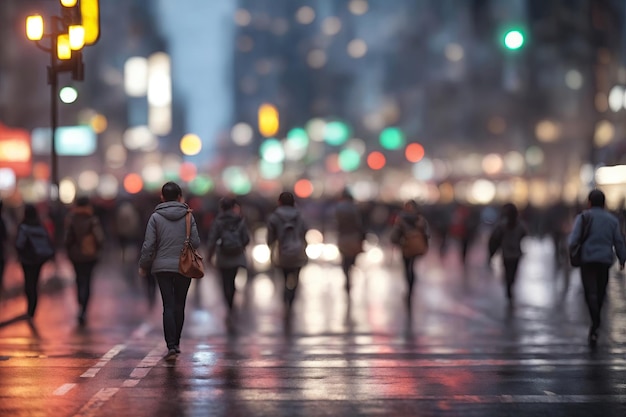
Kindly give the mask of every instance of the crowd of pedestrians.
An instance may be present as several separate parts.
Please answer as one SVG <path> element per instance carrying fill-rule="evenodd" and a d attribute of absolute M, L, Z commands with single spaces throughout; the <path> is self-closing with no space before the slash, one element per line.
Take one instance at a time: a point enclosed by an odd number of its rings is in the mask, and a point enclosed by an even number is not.
<path fill-rule="evenodd" d="M 445 209 L 419 205 L 415 200 L 406 201 L 398 210 L 383 209 L 357 203 L 347 188 L 332 203 L 323 207 L 300 206 L 292 192 L 282 192 L 273 205 L 249 205 L 232 196 L 216 199 L 212 210 L 204 210 L 198 198 L 185 199 L 181 186 L 170 181 L 161 188 L 160 199 L 150 206 L 143 202 L 149 217 L 143 218 L 139 205 L 125 200 L 118 208 L 113 230 L 117 231 L 121 252 L 120 262 L 139 265 L 139 274 L 148 286 L 152 299 L 157 287 L 163 303 L 163 326 L 168 358 L 175 358 L 180 352 L 180 340 L 183 329 L 186 301 L 192 279 L 180 273 L 179 259 L 186 233 L 186 217 L 191 213 L 189 240 L 193 247 L 206 250 L 205 266 L 214 267 L 220 280 L 226 311 L 225 324 L 229 332 L 234 332 L 237 312 L 235 307 L 236 277 L 240 270 L 249 270 L 249 247 L 252 241 L 253 225 L 265 224 L 266 242 L 271 252 L 271 262 L 282 278 L 285 326 L 289 326 L 294 301 L 298 291 L 301 270 L 307 263 L 307 232 L 316 218 L 324 218 L 336 233 L 347 300 L 351 298 L 352 274 L 359 255 L 365 251 L 368 234 L 387 228 L 389 242 L 401 252 L 403 273 L 406 284 L 405 303 L 410 313 L 417 272 L 416 264 L 437 241 L 439 256 L 445 256 L 453 239 L 458 241 L 460 263 L 467 264 L 470 249 L 481 233 L 487 231 L 487 265 L 497 253 L 502 261 L 503 294 L 511 306 L 514 302 L 516 277 L 523 254 L 522 239 L 537 232 L 536 223 L 515 205 L 508 202 L 499 208 L 458 205 Z M 561 246 L 582 245 L 581 278 L 591 322 L 588 337 L 590 346 L 597 343 L 602 307 L 606 293 L 609 270 L 616 258 L 622 270 L 626 261 L 623 221 L 605 208 L 605 196 L 600 190 L 593 190 L 588 196 L 588 208 L 570 219 L 559 210 L 557 216 L 561 221 L 551 230 L 545 230 L 554 238 L 557 261 Z M 63 219 L 62 246 L 74 268 L 79 326 L 86 326 L 93 274 L 109 237 L 102 217 L 88 198 L 80 196 Z M 42 219 L 36 205 L 25 204 L 14 238 L 14 246 L 23 271 L 27 308 L 26 317 L 31 323 L 35 316 L 37 304 L 37 289 L 42 266 L 56 256 L 55 233 Z M 0 223 L 0 273 L 4 268 L 6 256 L 4 247 L 11 239 L 4 218 Z"/>

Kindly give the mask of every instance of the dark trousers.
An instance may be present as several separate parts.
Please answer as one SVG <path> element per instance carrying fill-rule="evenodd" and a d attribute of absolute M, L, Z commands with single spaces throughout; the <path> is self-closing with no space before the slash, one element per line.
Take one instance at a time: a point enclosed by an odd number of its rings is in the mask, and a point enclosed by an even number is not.
<path fill-rule="evenodd" d="M 342 269 L 346 279 L 345 284 L 345 288 L 348 293 L 350 292 L 351 286 L 350 272 L 351 268 L 355 265 L 356 260 L 356 256 L 351 256 L 343 255 L 342 258 Z"/>
<path fill-rule="evenodd" d="M 291 307 L 295 298 L 295 295 L 299 281 L 299 275 L 301 268 L 299 267 L 297 268 L 284 268 L 282 269 L 284 280 L 284 294 L 283 292 L 284 301 L 289 309 Z"/>
<path fill-rule="evenodd" d="M 42 263 L 34 264 L 28 264 L 22 263 L 22 267 L 24 272 L 24 281 L 25 279 L 24 288 L 28 305 L 27 309 L 27 313 L 30 317 L 34 316 L 37 305 L 38 297 L 38 283 L 41 269 L 43 264 Z"/>
<path fill-rule="evenodd" d="M 512 299 L 513 295 L 513 287 L 515 283 L 516 278 L 519 265 L 520 258 L 503 258 L 504 275 L 505 287 L 506 295 L 508 299 Z"/>
<path fill-rule="evenodd" d="M 592 323 L 592 328 L 595 330 L 600 327 L 601 319 L 601 311 L 605 296 L 608 283 L 610 266 L 605 264 L 595 263 L 590 263 L 581 265 L 581 278 L 585 296 L 585 300 L 587 305 Z"/>
<path fill-rule="evenodd" d="M 191 282 L 191 278 L 185 277 L 178 273 L 172 272 L 159 272 L 154 274 L 159 286 L 163 303 L 163 324 L 165 340 L 169 350 L 179 345 L 184 321 L 186 298 Z"/>
<path fill-rule="evenodd" d="M 73 262 L 73 266 L 75 271 L 75 277 L 77 288 L 77 297 L 80 310 L 80 316 L 84 317 L 86 313 L 90 297 L 91 284 L 93 272 L 96 263 L 94 260 L 89 262 Z"/>
<path fill-rule="evenodd" d="M 236 289 L 235 286 L 235 280 L 238 269 L 238 267 L 232 268 L 219 268 L 222 280 L 224 298 L 229 310 L 229 314 L 233 309 L 234 297 Z"/>
<path fill-rule="evenodd" d="M 412 293 L 416 276 L 415 271 L 415 265 L 416 257 L 404 257 L 403 255 L 404 273 L 408 288 L 407 299 L 408 306 L 411 304 Z"/>

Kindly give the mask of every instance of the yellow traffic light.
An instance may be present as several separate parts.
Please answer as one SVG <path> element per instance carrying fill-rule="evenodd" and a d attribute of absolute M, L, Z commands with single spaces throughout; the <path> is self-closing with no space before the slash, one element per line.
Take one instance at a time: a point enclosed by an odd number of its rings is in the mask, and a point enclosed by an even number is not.
<path fill-rule="evenodd" d="M 260 106 L 258 112 L 258 125 L 260 133 L 265 137 L 271 137 L 277 134 L 279 130 L 280 125 L 279 120 L 279 114 L 277 108 L 273 105 L 265 103 Z"/>
<path fill-rule="evenodd" d="M 58 59 L 63 60 L 67 60 L 71 59 L 72 51 L 70 47 L 70 36 L 67 34 L 62 34 L 57 37 L 57 55 Z"/>
<path fill-rule="evenodd" d="M 27 39 L 37 41 L 43 39 L 44 27 L 43 19 L 41 15 L 34 15 L 32 16 L 28 16 L 26 22 L 26 29 Z"/>
<path fill-rule="evenodd" d="M 80 7 L 82 22 L 85 32 L 85 45 L 92 45 L 98 41 L 100 34 L 99 0 L 80 0 Z"/>
<path fill-rule="evenodd" d="M 71 25 L 68 29 L 70 48 L 73 50 L 79 50 L 83 48 L 85 43 L 85 31 L 83 26 L 79 25 Z"/>

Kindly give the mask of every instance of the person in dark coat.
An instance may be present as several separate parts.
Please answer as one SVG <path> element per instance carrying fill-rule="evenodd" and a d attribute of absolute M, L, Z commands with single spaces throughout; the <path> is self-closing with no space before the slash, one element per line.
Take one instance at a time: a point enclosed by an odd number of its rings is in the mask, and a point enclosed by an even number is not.
<path fill-rule="evenodd" d="M 428 222 L 425 217 L 421 214 L 417 202 L 413 200 L 409 200 L 404 204 L 403 209 L 398 215 L 390 233 L 390 239 L 393 244 L 397 245 L 401 248 L 406 240 L 407 236 L 417 229 L 423 234 L 427 246 L 430 237 L 430 227 Z M 403 257 L 404 273 L 408 286 L 406 302 L 408 308 L 411 309 L 412 292 L 416 278 L 415 267 L 415 263 L 420 255 L 406 255 L 403 250 Z"/>
<path fill-rule="evenodd" d="M 350 192 L 347 189 L 343 191 L 339 200 L 335 207 L 335 219 L 336 223 L 338 248 L 342 258 L 342 269 L 346 280 L 344 288 L 349 296 L 351 287 L 350 271 L 355 264 L 358 254 L 363 251 L 363 242 L 365 238 L 365 233 L 361 214 Z"/>
<path fill-rule="evenodd" d="M 511 203 L 507 203 L 502 208 L 500 221 L 493 230 L 490 235 L 488 243 L 489 257 L 489 263 L 496 252 L 500 251 L 504 270 L 505 289 L 507 300 L 512 303 L 514 296 L 513 290 L 517 275 L 520 260 L 523 255 L 521 244 L 522 239 L 529 234 L 526 225 L 519 218 L 519 213 L 517 207 Z"/>
<path fill-rule="evenodd" d="M 169 182 L 163 185 L 161 192 L 161 200 L 150 217 L 147 225 L 139 263 L 139 275 L 143 277 L 149 272 L 155 276 L 160 290 L 163 303 L 163 320 L 164 336 L 168 351 L 165 357 L 168 360 L 174 360 L 180 352 L 180 342 L 185 316 L 185 308 L 187 295 L 191 282 L 191 278 L 183 276 L 179 271 L 179 264 L 180 254 L 186 239 L 186 218 L 189 208 L 183 201 L 182 191 L 179 185 L 173 182 Z M 191 219 L 190 241 L 193 247 L 197 249 L 201 244 L 195 219 L 192 214 Z"/>
<path fill-rule="evenodd" d="M 601 313 L 609 278 L 609 271 L 614 262 L 617 254 L 620 269 L 623 270 L 626 262 L 626 246 L 617 217 L 605 209 L 605 196 L 602 190 L 591 190 L 588 196 L 588 203 L 589 209 L 584 211 L 576 217 L 573 229 L 568 240 L 569 247 L 580 240 L 584 232 L 583 227 L 583 217 L 586 224 L 586 236 L 582 244 L 581 257 L 582 263 L 580 273 L 586 302 L 591 320 L 591 324 L 587 340 L 592 347 L 597 343 L 599 329 L 601 322 Z"/>
<path fill-rule="evenodd" d="M 20 263 L 23 269 L 25 282 L 24 287 L 28 305 L 27 310 L 28 319 L 32 321 L 34 317 L 38 300 L 38 284 L 42 267 L 44 263 L 54 257 L 54 248 L 47 230 L 44 227 L 39 217 L 36 207 L 31 204 L 26 204 L 24 208 L 24 216 L 22 221 L 18 227 L 15 245 Z"/>
<path fill-rule="evenodd" d="M 225 197 L 219 201 L 220 212 L 212 223 L 207 242 L 208 256 L 209 262 L 215 254 L 215 264 L 219 271 L 222 281 L 223 293 L 228 310 L 227 325 L 231 330 L 233 323 L 232 315 L 235 291 L 235 279 L 239 268 L 247 268 L 247 261 L 245 249 L 250 242 L 250 237 L 246 223 L 241 213 L 241 207 L 236 199 Z"/>
<path fill-rule="evenodd" d="M 85 325 L 87 310 L 90 298 L 93 270 L 101 255 L 101 251 L 104 241 L 104 233 L 99 219 L 95 214 L 88 197 L 79 197 L 76 201 L 75 205 L 66 220 L 65 229 L 65 246 L 68 257 L 74 267 L 79 309 L 78 321 L 81 326 Z"/>
<path fill-rule="evenodd" d="M 306 253 L 306 237 L 307 227 L 299 210 L 295 206 L 295 196 L 290 192 L 282 192 L 278 199 L 278 207 L 269 216 L 267 222 L 267 245 L 271 248 L 274 266 L 280 269 L 284 278 L 284 288 L 283 297 L 285 305 L 285 318 L 289 319 L 292 306 L 298 285 L 301 268 L 307 263 L 308 259 Z M 288 243 L 294 243 L 292 247 L 281 249 Z"/>

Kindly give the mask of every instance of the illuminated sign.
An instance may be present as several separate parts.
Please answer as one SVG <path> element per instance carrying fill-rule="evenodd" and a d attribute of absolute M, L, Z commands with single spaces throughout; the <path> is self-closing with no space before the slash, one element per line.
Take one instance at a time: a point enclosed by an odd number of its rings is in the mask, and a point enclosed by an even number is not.
<path fill-rule="evenodd" d="M 0 123 L 0 168 L 8 168 L 12 169 L 16 176 L 20 177 L 29 176 L 31 172 L 31 161 L 32 157 L 30 143 L 30 138 L 28 132 L 24 130 L 7 128 Z"/>
<path fill-rule="evenodd" d="M 97 148 L 97 135 L 91 126 L 83 125 L 81 126 L 67 126 L 57 128 L 56 135 L 56 151 L 59 156 L 86 156 L 95 153 Z M 51 151 L 51 129 L 47 128 L 35 128 L 32 133 L 32 150 L 34 154 L 41 155 L 48 155 Z"/>

